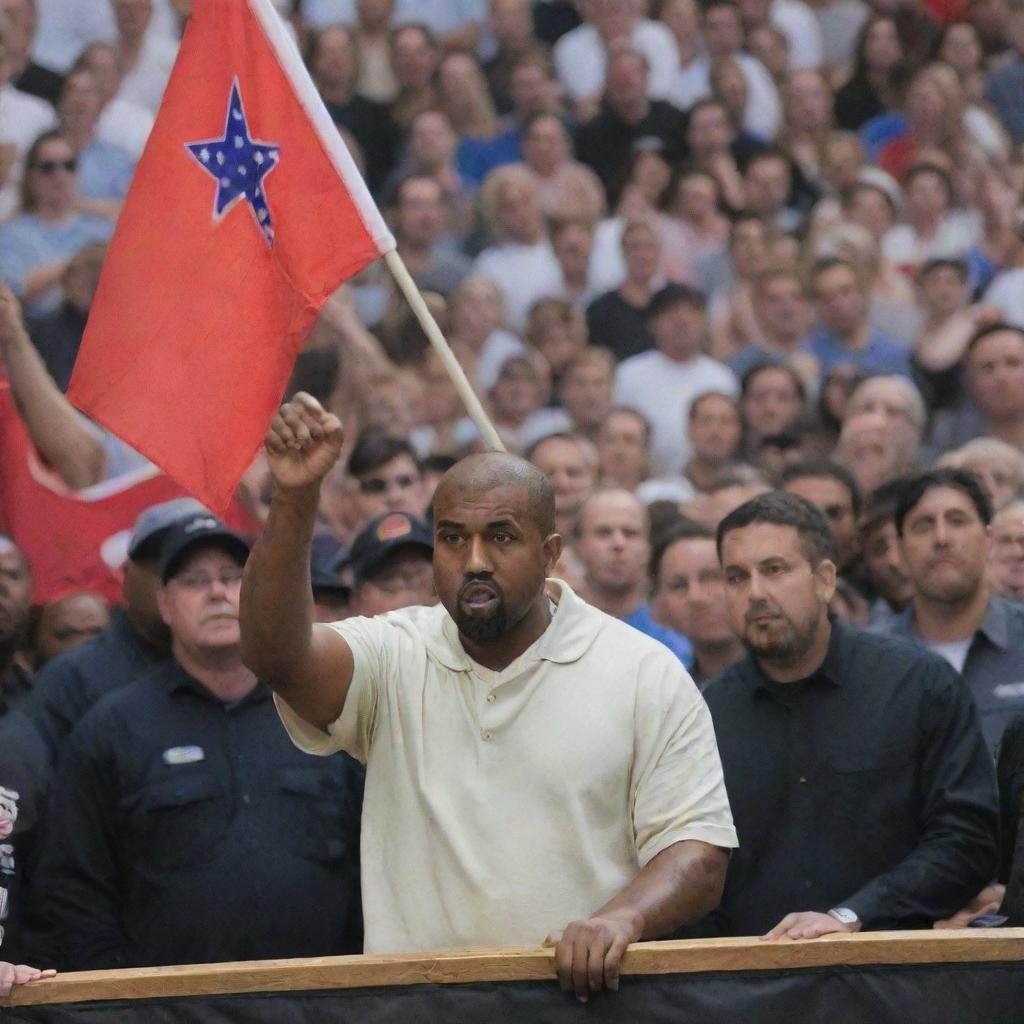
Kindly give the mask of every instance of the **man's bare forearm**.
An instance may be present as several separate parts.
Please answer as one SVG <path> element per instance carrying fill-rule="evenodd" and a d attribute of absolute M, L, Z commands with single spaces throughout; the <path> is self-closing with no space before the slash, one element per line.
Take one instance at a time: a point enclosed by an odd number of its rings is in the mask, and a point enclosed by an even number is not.
<path fill-rule="evenodd" d="M 260 678 L 275 688 L 288 700 L 292 673 L 309 658 L 313 639 L 314 607 L 309 567 L 312 541 L 316 522 L 319 485 L 315 484 L 300 490 L 276 493 L 272 502 L 266 527 L 254 546 L 246 566 L 241 595 L 241 633 L 243 658 L 247 666 Z"/>
<path fill-rule="evenodd" d="M 106 459 L 102 440 L 94 428 L 90 426 L 60 391 L 21 324 L 16 322 L 9 329 L 9 333 L 0 347 L 17 407 L 34 446 L 70 489 L 80 490 L 102 480 Z"/>
<path fill-rule="evenodd" d="M 729 857 L 727 850 L 695 840 L 683 840 L 663 850 L 648 863 L 631 883 L 596 913 L 594 917 L 611 917 L 633 922 L 637 931 L 637 941 L 662 938 L 682 926 L 701 919 L 717 907 L 721 899 Z"/>

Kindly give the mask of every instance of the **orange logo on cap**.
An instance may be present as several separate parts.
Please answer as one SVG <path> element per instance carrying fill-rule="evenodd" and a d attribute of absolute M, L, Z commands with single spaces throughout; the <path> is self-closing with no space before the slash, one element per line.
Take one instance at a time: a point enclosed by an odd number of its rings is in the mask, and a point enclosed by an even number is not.
<path fill-rule="evenodd" d="M 412 532 L 411 524 L 405 516 L 396 513 L 385 517 L 378 526 L 376 533 L 378 541 L 384 542 L 407 535 Z"/>

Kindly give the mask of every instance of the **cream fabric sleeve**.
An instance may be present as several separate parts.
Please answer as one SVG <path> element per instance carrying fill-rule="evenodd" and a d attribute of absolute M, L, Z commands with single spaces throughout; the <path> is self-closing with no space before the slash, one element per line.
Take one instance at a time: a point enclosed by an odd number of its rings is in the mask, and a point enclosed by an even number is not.
<path fill-rule="evenodd" d="M 638 860 L 642 868 L 666 847 L 683 840 L 694 839 L 727 849 L 738 846 L 710 712 L 692 679 L 671 655 L 658 652 L 645 653 L 639 668 L 635 714 L 635 749 L 632 782 L 633 825 Z"/>
<path fill-rule="evenodd" d="M 343 750 L 365 765 L 375 730 L 377 711 L 381 701 L 381 688 L 387 684 L 388 668 L 394 661 L 398 636 L 396 628 L 382 619 L 355 618 L 329 624 L 348 642 L 353 654 L 354 673 L 341 714 L 325 731 L 301 718 L 281 697 L 275 694 L 274 699 L 281 720 L 293 743 L 306 753 L 324 756 Z"/>

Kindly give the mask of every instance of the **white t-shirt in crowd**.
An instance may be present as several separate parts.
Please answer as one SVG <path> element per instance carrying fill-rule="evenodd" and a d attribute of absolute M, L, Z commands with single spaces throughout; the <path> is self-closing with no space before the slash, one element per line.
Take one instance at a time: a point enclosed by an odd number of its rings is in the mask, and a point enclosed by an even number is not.
<path fill-rule="evenodd" d="M 999 310 L 1003 320 L 1017 327 L 1024 328 L 1024 267 L 1004 271 L 996 277 L 984 294 L 983 304 L 993 306 Z"/>
<path fill-rule="evenodd" d="M 652 428 L 652 475 L 666 477 L 680 476 L 691 455 L 691 447 L 687 432 L 687 418 L 690 405 L 695 398 L 708 391 L 719 391 L 731 395 L 738 394 L 738 384 L 734 373 L 725 365 L 702 354 L 687 362 L 674 361 L 656 349 L 626 359 L 618 367 L 615 384 L 615 403 L 635 408 L 648 419 Z"/>
<path fill-rule="evenodd" d="M 801 0 L 773 0 L 769 16 L 772 25 L 786 36 L 789 50 L 789 66 L 791 70 L 820 67 L 823 62 L 823 44 L 821 27 L 813 10 Z"/>
<path fill-rule="evenodd" d="M 343 711 L 326 733 L 302 720 L 278 697 L 276 706 L 289 733 L 300 749 L 323 756 L 342 749 L 367 765 L 361 839 L 362 886 L 366 953 L 407 952 L 471 947 L 538 946 L 550 931 L 590 915 L 624 888 L 661 851 L 682 840 L 697 840 L 725 848 L 737 846 L 710 714 L 690 676 L 666 647 L 585 603 L 563 582 L 550 580 L 549 593 L 558 603 L 552 622 L 537 642 L 502 672 L 489 671 L 465 654 L 454 622 L 442 606 L 408 608 L 371 619 L 357 618 L 333 624 L 353 650 L 355 671 Z"/>
<path fill-rule="evenodd" d="M 604 88 L 607 60 L 605 45 L 595 26 L 585 22 L 561 37 L 555 45 L 553 53 L 556 75 L 573 102 L 601 94 Z M 631 46 L 647 59 L 649 67 L 648 96 L 653 99 L 669 99 L 679 64 L 678 50 L 670 30 L 662 23 L 640 18 L 635 27 L 631 39 Z"/>
<path fill-rule="evenodd" d="M 112 43 L 117 38 L 116 25 L 111 0 L 37 0 L 38 12 L 38 27 L 33 49 L 33 56 L 40 64 L 62 72 L 67 71 L 86 46 L 97 41 Z M 147 32 L 174 43 L 180 39 L 179 18 L 170 0 L 153 0 L 153 12 Z"/>
<path fill-rule="evenodd" d="M 966 257 L 971 248 L 980 241 L 983 233 L 983 222 L 979 211 L 953 210 L 942 219 L 934 238 L 924 241 L 910 224 L 896 224 L 882 237 L 882 253 L 892 265 L 899 269 L 910 272 L 929 259 L 942 257 L 962 259 Z"/>
<path fill-rule="evenodd" d="M 138 105 L 156 115 L 178 52 L 178 43 L 161 36 L 150 30 L 146 35 L 135 67 L 123 77 L 118 97 Z"/>
<path fill-rule="evenodd" d="M 962 673 L 964 664 L 974 637 L 972 636 L 964 640 L 946 643 L 927 643 L 928 649 L 944 658 L 958 673 Z"/>
<path fill-rule="evenodd" d="M 435 35 L 456 30 L 469 22 L 482 22 L 488 17 L 487 0 L 397 0 L 391 20 L 392 27 L 407 23 L 419 23 L 427 25 Z M 358 19 L 356 0 L 304 0 L 302 7 L 303 18 L 310 27 L 318 28 L 333 24 L 355 25 Z"/>
<path fill-rule="evenodd" d="M 748 95 L 743 124 L 744 130 L 764 139 L 773 139 L 778 130 L 782 117 L 781 103 L 777 88 L 770 74 L 761 62 L 749 54 L 741 52 L 734 56 L 746 80 Z M 698 57 L 684 68 L 680 68 L 674 79 L 669 100 L 681 109 L 687 110 L 699 100 L 711 96 L 710 73 L 710 60 L 705 54 Z"/>
<path fill-rule="evenodd" d="M 137 158 L 141 155 L 153 126 L 155 118 L 149 110 L 134 102 L 116 96 L 104 107 L 97 124 L 97 133 L 100 138 L 120 146 Z"/>
<path fill-rule="evenodd" d="M 545 239 L 532 245 L 513 243 L 502 243 L 483 250 L 474 261 L 473 271 L 491 280 L 503 295 L 507 326 L 513 331 L 523 334 L 528 312 L 533 303 L 557 290 L 561 283 L 562 273 L 549 241 Z"/>

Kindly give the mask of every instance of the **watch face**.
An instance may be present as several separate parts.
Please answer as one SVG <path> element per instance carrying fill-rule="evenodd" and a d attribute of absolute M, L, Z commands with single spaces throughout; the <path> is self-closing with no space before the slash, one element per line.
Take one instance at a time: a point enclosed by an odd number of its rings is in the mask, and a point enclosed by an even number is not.
<path fill-rule="evenodd" d="M 848 908 L 836 908 L 829 911 L 829 914 L 835 918 L 841 923 L 846 924 L 851 924 L 858 921 L 857 913 Z"/>

